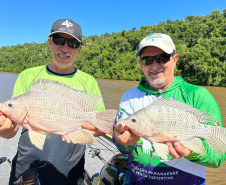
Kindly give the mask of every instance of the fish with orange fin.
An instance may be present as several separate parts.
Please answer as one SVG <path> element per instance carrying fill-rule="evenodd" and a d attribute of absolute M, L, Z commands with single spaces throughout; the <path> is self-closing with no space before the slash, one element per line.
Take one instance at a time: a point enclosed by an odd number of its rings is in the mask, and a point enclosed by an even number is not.
<path fill-rule="evenodd" d="M 63 140 L 69 143 L 92 144 L 97 142 L 97 141 L 90 131 L 81 127 L 82 122 L 89 122 L 103 132 L 108 133 L 112 128 L 117 112 L 118 111 L 113 109 L 101 111 L 94 111 L 97 106 L 104 100 L 100 97 L 94 94 L 82 91 L 76 90 L 71 87 L 59 82 L 51 80 L 40 79 L 31 84 L 29 92 L 16 97 L 0 104 L 0 111 L 14 122 L 22 126 L 28 130 L 30 140 L 37 148 L 42 149 L 46 138 L 50 138 L 52 133 L 62 135 Z"/>

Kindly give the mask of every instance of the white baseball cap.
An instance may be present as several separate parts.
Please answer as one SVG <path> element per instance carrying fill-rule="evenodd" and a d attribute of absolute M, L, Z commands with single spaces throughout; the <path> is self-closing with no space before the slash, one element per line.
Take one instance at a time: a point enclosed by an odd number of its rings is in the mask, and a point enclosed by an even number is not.
<path fill-rule="evenodd" d="M 174 51 L 176 50 L 176 48 L 170 36 L 165 34 L 159 33 L 152 33 L 143 39 L 140 43 L 139 49 L 138 50 L 136 54 L 136 56 L 137 58 L 140 54 L 141 50 L 148 46 L 152 46 L 157 47 L 161 49 L 167 53 L 170 54 Z"/>

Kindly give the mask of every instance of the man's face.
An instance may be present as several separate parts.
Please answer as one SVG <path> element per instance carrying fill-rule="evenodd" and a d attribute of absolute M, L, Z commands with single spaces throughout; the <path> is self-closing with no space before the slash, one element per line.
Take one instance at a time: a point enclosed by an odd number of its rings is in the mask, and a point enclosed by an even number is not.
<path fill-rule="evenodd" d="M 50 37 L 48 40 L 51 49 L 52 57 L 51 70 L 52 70 L 59 73 L 64 73 L 71 72 L 70 70 L 74 69 L 73 65 L 76 57 L 80 50 L 81 50 L 82 46 L 81 46 L 78 48 L 71 48 L 68 46 L 68 42 L 66 41 L 64 45 L 58 45 L 54 43 L 53 42 Z M 69 39 L 74 39 L 73 37 L 67 34 L 63 33 L 60 33 L 56 35 Z"/>
<path fill-rule="evenodd" d="M 179 55 L 175 54 L 172 58 L 171 56 L 169 62 L 162 64 L 157 63 L 154 59 L 154 61 L 153 63 L 147 66 L 144 66 L 139 59 L 139 62 L 140 64 L 143 72 L 148 82 L 150 87 L 155 90 L 158 91 L 159 89 L 164 90 L 169 87 L 172 83 L 174 79 L 174 68 L 176 67 L 177 57 Z M 155 56 L 160 54 L 164 54 L 165 52 L 159 48 L 150 46 L 144 48 L 141 53 L 141 57 L 148 56 Z"/>

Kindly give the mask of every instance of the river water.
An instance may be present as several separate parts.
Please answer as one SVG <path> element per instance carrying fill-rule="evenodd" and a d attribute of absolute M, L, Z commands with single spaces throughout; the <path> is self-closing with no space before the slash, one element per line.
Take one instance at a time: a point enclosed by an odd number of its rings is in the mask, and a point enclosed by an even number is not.
<path fill-rule="evenodd" d="M 139 82 L 129 81 L 113 80 L 97 79 L 103 98 L 105 103 L 106 109 L 118 109 L 118 105 L 121 98 L 124 92 L 132 88 L 133 88 L 137 87 L 138 83 Z M 0 102 L 2 102 L 10 98 L 15 81 L 18 75 L 16 74 L 0 73 Z M 226 162 L 219 168 L 206 168 L 206 173 L 207 185 L 226 185 L 225 175 L 226 173 Z M 222 87 L 204 87 L 207 88 L 216 100 L 220 108 L 224 125 L 225 128 L 226 126 L 226 88 Z M 0 158 L 1 156 L 1 148 L 0 150 Z"/>

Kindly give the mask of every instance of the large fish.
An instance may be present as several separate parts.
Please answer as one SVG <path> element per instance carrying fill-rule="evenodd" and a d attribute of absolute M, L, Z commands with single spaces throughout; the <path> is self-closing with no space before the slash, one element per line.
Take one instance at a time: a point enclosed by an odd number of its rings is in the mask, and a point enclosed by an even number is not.
<path fill-rule="evenodd" d="M 197 153 L 202 154 L 206 154 L 205 150 L 200 138 L 205 139 L 208 144 L 213 151 L 213 152 L 217 154 L 226 152 L 226 128 L 219 127 L 202 124 L 202 123 L 211 121 L 215 119 L 213 116 L 200 110 L 196 109 L 189 105 L 185 103 L 172 99 L 166 99 L 162 98 L 152 103 L 148 106 L 136 112 L 125 119 L 122 120 L 118 123 L 122 123 L 125 129 L 129 129 L 136 135 L 144 138 L 152 143 L 157 155 L 166 160 L 169 153 L 167 145 L 161 142 L 172 141 L 178 141 L 185 147 Z"/>
<path fill-rule="evenodd" d="M 88 121 L 103 132 L 108 133 L 112 127 L 118 110 L 93 111 L 103 99 L 100 97 L 94 94 L 76 90 L 62 83 L 50 80 L 41 79 L 31 84 L 29 92 L 9 100 L 0 104 L 0 111 L 13 121 L 28 129 L 30 140 L 37 148 L 42 149 L 46 138 L 49 138 L 51 133 L 62 135 L 62 139 L 68 142 L 87 144 L 93 144 L 97 141 L 90 131 L 81 127 L 81 123 Z"/>

